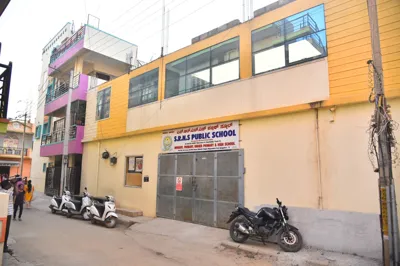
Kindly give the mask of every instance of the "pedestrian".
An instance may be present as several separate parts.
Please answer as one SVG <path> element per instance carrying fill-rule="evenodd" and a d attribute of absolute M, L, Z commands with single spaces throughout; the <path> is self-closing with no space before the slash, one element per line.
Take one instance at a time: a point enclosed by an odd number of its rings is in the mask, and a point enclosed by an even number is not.
<path fill-rule="evenodd" d="M 33 198 L 34 188 L 30 179 L 25 186 L 24 189 L 25 193 L 25 197 L 26 207 L 29 209 L 31 206 L 31 202 Z"/>
<path fill-rule="evenodd" d="M 7 219 L 5 236 L 3 252 L 5 253 L 7 252 L 11 254 L 12 256 L 12 250 L 8 247 L 7 243 L 10 229 L 11 219 L 11 218 L 13 214 L 13 192 L 11 183 L 7 180 L 3 180 L 1 183 L 1 187 L 0 192 L 5 193 L 7 193 L 9 196 L 8 209 Z"/>
<path fill-rule="evenodd" d="M 16 215 L 19 208 L 19 217 L 18 215 L 19 221 L 22 221 L 21 216 L 22 216 L 24 201 L 25 193 L 23 185 L 19 185 L 17 189 L 17 193 L 14 198 L 14 207 L 13 220 L 16 220 Z"/>

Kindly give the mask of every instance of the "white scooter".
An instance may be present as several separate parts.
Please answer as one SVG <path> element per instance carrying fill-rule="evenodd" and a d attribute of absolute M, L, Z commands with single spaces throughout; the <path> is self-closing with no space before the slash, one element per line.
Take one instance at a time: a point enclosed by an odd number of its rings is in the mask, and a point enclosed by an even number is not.
<path fill-rule="evenodd" d="M 94 199 L 92 204 L 90 208 L 90 215 L 91 223 L 94 224 L 98 221 L 102 223 L 104 223 L 107 228 L 114 228 L 116 225 L 118 216 L 116 213 L 116 209 L 114 201 L 114 198 L 111 196 L 106 196 L 105 199 Z"/>
<path fill-rule="evenodd" d="M 70 199 L 67 203 L 66 201 L 65 206 L 67 210 L 67 215 L 66 213 L 67 218 L 71 218 L 74 215 L 82 215 L 82 216 L 84 220 L 89 220 L 90 218 L 90 213 L 89 209 L 92 204 L 89 193 L 88 194 L 87 189 L 85 186 L 85 191 L 83 192 L 83 196 L 80 200 L 76 199 Z"/>
<path fill-rule="evenodd" d="M 57 196 L 53 196 L 52 200 L 51 198 L 51 203 L 49 207 L 50 208 L 52 213 L 54 214 L 57 212 L 66 212 L 66 210 L 65 203 L 70 201 L 69 200 L 71 199 L 71 195 L 69 191 L 67 190 L 66 189 L 63 193 L 62 197 Z"/>

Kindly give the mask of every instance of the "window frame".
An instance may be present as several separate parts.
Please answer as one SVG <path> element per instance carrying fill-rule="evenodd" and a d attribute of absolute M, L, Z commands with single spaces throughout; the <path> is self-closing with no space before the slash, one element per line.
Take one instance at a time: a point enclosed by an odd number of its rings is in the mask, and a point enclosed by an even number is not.
<path fill-rule="evenodd" d="M 152 103 L 157 102 L 159 98 L 159 91 L 160 81 L 159 76 L 160 78 L 160 72 L 159 67 L 152 69 L 141 74 L 137 76 L 130 78 L 128 82 L 129 82 L 128 87 L 128 109 L 129 109 Z M 141 92 L 140 97 L 140 104 L 131 106 L 129 105 L 131 98 L 130 96 L 135 92 L 139 91 L 142 92 L 146 89 L 151 88 L 148 86 L 143 88 L 139 90 L 131 92 L 131 86 L 130 88 L 131 81 L 132 79 L 139 78 L 153 71 L 157 71 L 157 86 L 155 100 L 144 103 L 142 101 L 143 94 Z"/>
<path fill-rule="evenodd" d="M 111 86 L 104 88 L 98 91 L 97 90 L 96 101 L 96 121 L 99 121 L 104 120 L 110 118 L 111 112 Z M 109 90 L 110 92 L 110 99 L 108 103 L 109 105 L 108 117 L 106 117 L 100 118 L 98 115 L 98 108 L 99 106 L 98 101 L 99 93 L 102 93 L 103 95 L 103 99 L 106 90 Z M 101 106 L 103 107 L 104 106 L 106 102 L 102 102 Z"/>
<path fill-rule="evenodd" d="M 42 125 L 38 125 L 35 130 L 35 139 L 40 139 L 42 134 Z"/>
<path fill-rule="evenodd" d="M 125 158 L 124 177 L 124 187 L 133 188 L 142 188 L 143 186 L 144 180 L 143 182 L 144 172 L 144 155 L 126 155 Z M 142 160 L 142 170 L 140 171 L 136 171 L 136 169 L 130 173 L 128 169 L 129 165 L 129 158 L 133 158 L 131 157 L 135 158 L 135 167 L 136 165 L 136 160 L 137 158 L 141 158 Z M 141 185 L 127 185 L 127 175 L 130 174 L 136 174 L 134 173 L 141 174 Z"/>
<path fill-rule="evenodd" d="M 209 89 L 213 87 L 222 85 L 227 83 L 236 81 L 241 79 L 240 50 L 240 35 L 238 35 L 233 37 L 200 50 L 199 50 L 170 62 L 165 65 L 164 92 L 164 100 L 191 93 L 197 92 L 202 90 Z M 230 59 L 221 63 L 216 64 L 212 65 L 212 51 L 213 47 L 217 46 L 235 39 L 237 39 L 238 45 L 238 57 L 234 59 Z M 238 74 L 239 72 L 238 78 L 224 82 L 216 84 L 212 84 L 213 77 L 212 72 L 213 68 L 236 61 L 237 60 L 239 64 Z M 196 70 L 197 71 L 188 72 L 187 67 L 187 58 L 198 53 L 208 49 L 209 51 L 209 66 Z M 186 88 L 187 81 L 187 77 L 194 73 L 197 73 L 209 69 L 209 79 L 208 86 L 202 89 L 194 89 L 202 86 L 200 86 L 191 88 L 189 92 Z M 179 76 L 179 78 L 175 78 L 167 79 L 167 65 L 183 59 L 185 60 L 185 74 Z M 173 80 L 179 80 L 184 76 L 185 89 L 185 93 L 175 95 L 167 97 L 167 82 Z M 179 87 L 178 90 L 179 92 Z"/>
<path fill-rule="evenodd" d="M 319 59 L 324 58 L 328 56 L 328 47 L 326 33 L 326 25 L 325 8 L 325 4 L 323 3 L 310 8 L 309 8 L 286 17 L 276 21 L 260 27 L 251 31 L 251 48 L 252 70 L 252 76 L 256 76 L 275 71 L 282 70 L 282 69 L 294 66 Z M 286 39 L 286 29 L 285 25 L 286 21 L 285 20 L 291 17 L 306 11 L 310 10 L 322 6 L 324 19 L 324 29 L 320 29 L 319 31 L 309 34 L 303 35 L 299 37 L 287 40 Z M 297 39 L 302 38 L 316 34 L 321 32 L 325 32 L 325 54 L 311 57 L 296 61 L 292 63 L 289 62 L 289 45 L 296 42 Z M 254 53 L 253 44 L 253 32 L 254 32 L 268 26 L 278 22 L 283 21 L 284 40 L 278 44 L 275 44 L 267 48 L 261 49 Z M 285 66 L 257 73 L 255 73 L 255 55 L 263 52 L 280 46 L 284 46 L 285 62 Z"/>

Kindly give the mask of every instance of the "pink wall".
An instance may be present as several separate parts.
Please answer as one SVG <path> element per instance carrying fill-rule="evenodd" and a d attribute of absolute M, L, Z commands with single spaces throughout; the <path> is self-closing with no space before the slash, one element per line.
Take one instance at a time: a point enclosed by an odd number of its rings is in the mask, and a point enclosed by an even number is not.
<path fill-rule="evenodd" d="M 69 142 L 68 149 L 68 154 L 82 154 L 83 152 L 83 147 L 82 140 L 84 136 L 84 126 L 77 126 L 77 130 L 76 137 L 74 140 L 70 140 Z M 48 145 L 44 145 L 40 147 L 40 156 L 42 157 L 46 157 L 58 155 L 62 155 L 63 153 L 63 142 L 59 142 L 59 143 L 50 144 Z"/>

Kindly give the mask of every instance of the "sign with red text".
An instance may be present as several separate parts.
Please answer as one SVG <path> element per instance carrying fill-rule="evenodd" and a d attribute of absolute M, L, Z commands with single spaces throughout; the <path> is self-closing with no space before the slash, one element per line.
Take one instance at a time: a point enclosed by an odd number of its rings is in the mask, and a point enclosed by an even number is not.
<path fill-rule="evenodd" d="M 183 178 L 181 177 L 176 177 L 176 191 L 182 191 L 183 187 L 182 182 L 183 184 Z"/>
<path fill-rule="evenodd" d="M 232 122 L 228 122 L 206 125 L 180 129 L 176 129 L 163 132 L 162 139 L 162 151 L 168 153 L 202 151 L 224 150 L 237 149 L 239 148 L 239 124 L 237 120 Z"/>

